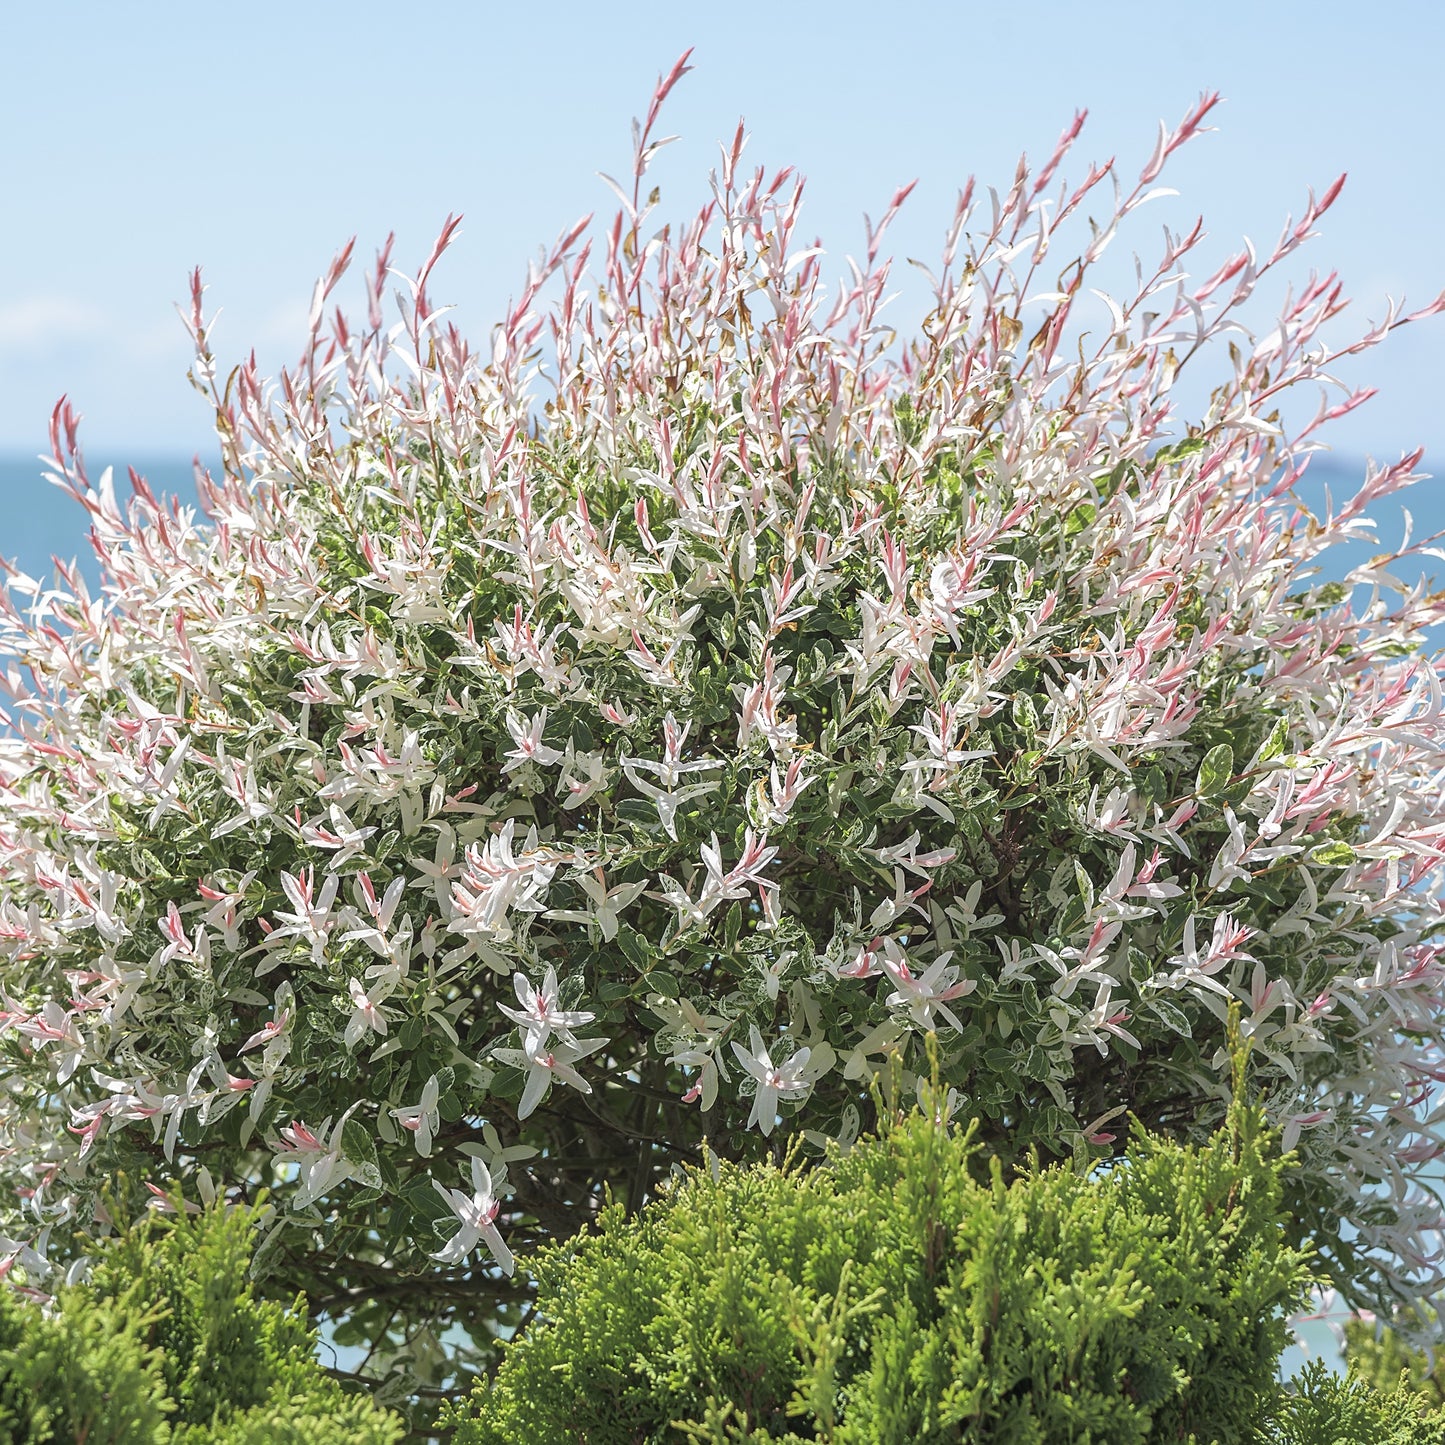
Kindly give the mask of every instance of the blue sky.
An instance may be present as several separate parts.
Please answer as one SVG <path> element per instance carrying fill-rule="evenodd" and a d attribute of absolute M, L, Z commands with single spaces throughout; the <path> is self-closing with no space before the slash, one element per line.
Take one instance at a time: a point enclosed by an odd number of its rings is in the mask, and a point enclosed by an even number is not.
<path fill-rule="evenodd" d="M 683 214 L 701 200 L 718 141 L 746 116 L 754 161 L 796 164 L 810 179 L 804 229 L 820 235 L 839 266 L 900 182 L 921 181 L 891 239 L 899 256 L 935 256 L 956 189 L 968 173 L 1005 186 L 1021 148 L 1041 160 L 1076 106 L 1091 110 L 1079 161 L 1115 153 L 1136 172 L 1161 117 L 1177 119 L 1203 88 L 1224 92 L 1216 133 L 1185 149 L 1165 177 L 1184 194 L 1157 204 L 1131 241 L 1152 249 L 1160 226 L 1206 217 L 1210 266 L 1245 234 L 1266 246 L 1306 194 L 1348 169 L 1351 179 L 1302 267 L 1339 268 L 1357 304 L 1351 326 L 1379 313 L 1389 292 L 1421 304 L 1445 286 L 1445 145 L 1438 119 L 1438 62 L 1445 49 L 1445 10 L 1429 3 L 1104 3 L 820 5 L 619 8 L 566 3 L 535 7 L 435 0 L 411 14 L 367 0 L 226 7 L 151 0 L 144 6 L 59 1 L 9 9 L 0 64 L 0 164 L 8 221 L 0 230 L 0 451 L 38 451 L 55 397 L 67 391 L 84 415 L 89 450 L 115 460 L 208 449 L 206 412 L 184 379 L 188 348 L 173 308 L 198 262 L 223 313 L 215 344 L 224 359 L 255 349 L 273 371 L 296 350 L 312 278 L 351 234 L 365 255 L 395 228 L 399 265 L 413 270 L 448 211 L 465 212 L 464 230 L 435 287 L 473 337 L 484 339 L 539 243 L 611 198 L 595 173 L 627 166 L 629 118 L 645 107 L 655 75 L 691 44 L 696 68 L 670 101 L 665 128 L 683 135 L 659 165 L 664 212 Z M 1392 456 L 1418 442 L 1445 456 L 1445 317 L 1399 333 L 1345 375 L 1381 386 L 1381 396 L 1332 431 L 1338 449 Z M 907 323 L 922 292 L 903 271 L 896 320 Z"/>

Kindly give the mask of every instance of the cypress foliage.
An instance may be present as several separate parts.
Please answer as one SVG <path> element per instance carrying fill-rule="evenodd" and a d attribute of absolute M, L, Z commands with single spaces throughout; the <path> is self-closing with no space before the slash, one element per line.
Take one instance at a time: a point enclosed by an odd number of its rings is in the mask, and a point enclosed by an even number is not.
<path fill-rule="evenodd" d="M 508 1352 L 498 1376 L 452 1416 L 455 1445 L 692 1442 L 1019 1442 L 1254 1442 L 1280 1404 L 1275 1369 L 1286 1339 L 1285 1313 L 1301 1298 L 1311 1276 L 1307 1254 L 1288 1245 L 1280 1221 L 1282 1164 L 1257 1107 L 1236 1096 L 1225 1126 L 1202 1148 L 1135 1133 L 1125 1158 L 1090 1177 L 1066 1167 L 1033 1168 L 1007 1184 L 996 1162 L 985 1169 L 971 1134 L 919 1112 L 812 1171 L 769 1165 L 744 1169 L 712 1158 L 634 1220 L 613 1205 L 592 1234 L 546 1252 L 539 1265 L 539 1316 Z"/>
<path fill-rule="evenodd" d="M 1401 1390 L 1399 1378 L 1392 1382 L 1394 1388 L 1379 1388 L 1352 1370 L 1347 1377 L 1334 1376 L 1317 1360 L 1311 1362 L 1295 1382 L 1264 1438 L 1271 1445 L 1368 1445 L 1445 1445 L 1445 1415 L 1438 1411 L 1428 1412 L 1425 1402 L 1412 1392 Z"/>
<path fill-rule="evenodd" d="M 453 1445 L 644 1445 L 671 1440 L 703 1445 L 943 1445 L 1147 1445 L 1445 1445 L 1445 1414 L 1403 1387 L 1410 1377 L 1332 1376 L 1317 1360 L 1286 1388 L 1276 1378 L 1290 1311 L 1311 1283 L 1311 1252 L 1291 1246 L 1282 1205 L 1287 1162 L 1243 1088 L 1244 1058 L 1235 1037 L 1235 1093 L 1223 1127 L 1201 1148 L 1152 1136 L 1137 1125 L 1123 1159 L 1092 1174 L 1038 1165 L 1006 1183 L 997 1159 L 984 1163 L 973 1130 L 948 1125 L 936 1090 L 909 1116 L 811 1171 L 793 1164 L 740 1167 L 711 1157 L 635 1218 L 613 1204 L 592 1233 L 543 1253 L 537 1317 L 508 1350 L 499 1374 L 448 1415 Z"/>
<path fill-rule="evenodd" d="M 318 1364 L 301 1302 L 291 1309 L 255 1297 L 247 1275 L 252 1256 L 254 1209 L 215 1207 L 196 1216 L 155 1217 L 102 1244 L 89 1281 L 61 1289 L 47 1308 L 11 1290 L 0 1290 L 0 1445 L 280 1445 L 391 1445 L 402 1436 L 401 1419 L 360 1395 L 346 1393 Z"/>
<path fill-rule="evenodd" d="M 1445 1406 L 1445 1360 L 1438 1351 L 1431 1353 L 1408 1345 L 1397 1330 L 1356 1317 L 1345 1324 L 1345 1351 L 1351 1370 L 1383 1391 L 1407 1391 L 1418 1395 L 1431 1408 Z M 1433 1309 L 1428 1312 L 1438 1318 L 1437 1313 Z"/>

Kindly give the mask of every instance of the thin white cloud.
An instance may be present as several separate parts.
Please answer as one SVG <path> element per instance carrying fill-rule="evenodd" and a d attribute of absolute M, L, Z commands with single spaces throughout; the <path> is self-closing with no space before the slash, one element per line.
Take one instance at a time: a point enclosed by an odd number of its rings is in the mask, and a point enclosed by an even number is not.
<path fill-rule="evenodd" d="M 100 336 L 107 329 L 105 314 L 97 308 L 71 297 L 43 294 L 0 303 L 0 351 L 21 351 Z"/>

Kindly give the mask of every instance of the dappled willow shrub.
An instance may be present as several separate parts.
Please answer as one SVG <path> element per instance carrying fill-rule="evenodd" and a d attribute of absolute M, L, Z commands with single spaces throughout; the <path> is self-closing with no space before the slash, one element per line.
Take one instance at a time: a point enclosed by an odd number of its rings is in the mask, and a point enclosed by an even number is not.
<path fill-rule="evenodd" d="M 1372 565 L 1335 589 L 1310 580 L 1327 549 L 1364 534 L 1369 507 L 1413 480 L 1418 453 L 1366 471 L 1354 496 L 1316 515 L 1295 497 L 1323 424 L 1367 395 L 1346 393 L 1293 433 L 1276 420 L 1278 402 L 1407 317 L 1332 351 L 1319 332 L 1344 304 L 1333 280 L 1305 282 L 1261 338 L 1241 336 L 1250 299 L 1291 260 L 1339 189 L 1311 201 L 1273 249 L 1207 260 L 1202 228 L 1171 234 L 1131 295 L 1090 312 L 1096 264 L 1214 105 L 1206 96 L 1130 179 L 1110 164 L 1061 180 L 1083 117 L 1001 196 L 961 195 L 921 330 L 897 342 L 883 319 L 893 201 L 839 286 L 798 234 L 800 182 L 743 167 L 740 131 L 695 220 L 657 227 L 647 187 L 658 112 L 678 65 L 642 123 L 620 215 L 592 241 L 580 225 L 543 256 L 486 350 L 473 351 L 433 297 L 452 222 L 387 321 L 388 253 L 365 281 L 359 322 L 328 311 L 351 247 L 319 283 L 304 357 L 275 384 L 216 360 L 196 278 L 194 381 L 213 403 L 222 465 L 197 479 L 202 515 L 87 476 L 69 407 L 56 409 L 53 474 L 89 512 L 104 584 L 10 576 L 0 613 L 13 734 L 0 741 L 0 1157 L 11 1246 L 32 1283 L 87 1244 L 98 1184 L 119 1166 L 188 1191 L 276 1189 L 256 1268 L 419 1381 L 487 1360 L 531 1290 L 515 1263 L 595 1217 L 605 1186 L 634 1208 L 707 1143 L 721 1158 L 760 1159 L 795 1131 L 847 1141 L 866 1120 L 869 1080 L 893 1058 L 906 1097 L 933 1031 L 944 1081 L 1000 1156 L 1096 1157 L 1125 1109 L 1173 1137 L 1203 1139 L 1220 1120 L 1223 1017 L 1236 1000 L 1255 1044 L 1254 1086 L 1301 1161 L 1293 1204 L 1352 1300 L 1409 1299 L 1432 1282 L 1433 1205 L 1413 1183 L 1436 1149 L 1426 1091 L 1440 1065 L 1441 681 L 1420 640 L 1445 607 Z M 1175 415 L 1175 378 L 1214 367 L 1215 393 L 1197 417 Z"/>

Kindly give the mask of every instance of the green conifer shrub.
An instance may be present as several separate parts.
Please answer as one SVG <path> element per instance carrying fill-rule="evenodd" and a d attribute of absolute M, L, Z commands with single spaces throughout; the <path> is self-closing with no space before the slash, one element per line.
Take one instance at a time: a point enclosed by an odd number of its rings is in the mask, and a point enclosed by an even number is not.
<path fill-rule="evenodd" d="M 319 1366 L 301 1302 L 293 1309 L 256 1298 L 248 1278 L 256 1210 L 212 1208 L 197 1215 L 151 1219 L 101 1244 L 89 1281 L 62 1287 L 47 1308 L 15 1291 L 0 1289 L 0 1445 L 283 1445 L 391 1445 L 403 1435 L 400 1418 L 361 1395 L 347 1393 Z"/>
<path fill-rule="evenodd" d="M 1311 1275 L 1308 1254 L 1289 1245 L 1280 1222 L 1282 1163 L 1258 1105 L 1235 1102 L 1224 1127 L 1205 1146 L 1185 1146 L 1136 1130 L 1124 1159 L 1089 1176 L 1067 1167 L 1033 1168 L 1007 1184 L 996 1161 L 984 1169 L 973 1133 L 918 1112 L 813 1170 L 707 1161 L 632 1220 L 613 1204 L 593 1232 L 541 1255 L 537 1318 L 506 1353 L 499 1375 L 451 1417 L 455 1445 L 695 1442 L 1038 1442 L 1254 1441 L 1280 1401 L 1275 1368 L 1286 1339 L 1285 1313 L 1300 1300 Z"/>
<path fill-rule="evenodd" d="M 1378 1328 L 1373 1321 L 1355 1316 L 1345 1324 L 1345 1354 L 1352 1370 L 1382 1391 L 1390 1392 L 1403 1390 L 1418 1395 L 1433 1408 L 1445 1406 L 1445 1360 L 1438 1351 L 1430 1352 L 1409 1346 L 1396 1330 L 1388 1327 Z"/>
<path fill-rule="evenodd" d="M 1333 1374 L 1318 1360 L 1314 1360 L 1293 1383 L 1261 1439 L 1271 1445 L 1445 1445 L 1445 1412 L 1428 1412 L 1422 1398 L 1399 1388 L 1381 1389 L 1352 1370 L 1346 1378 Z"/>

